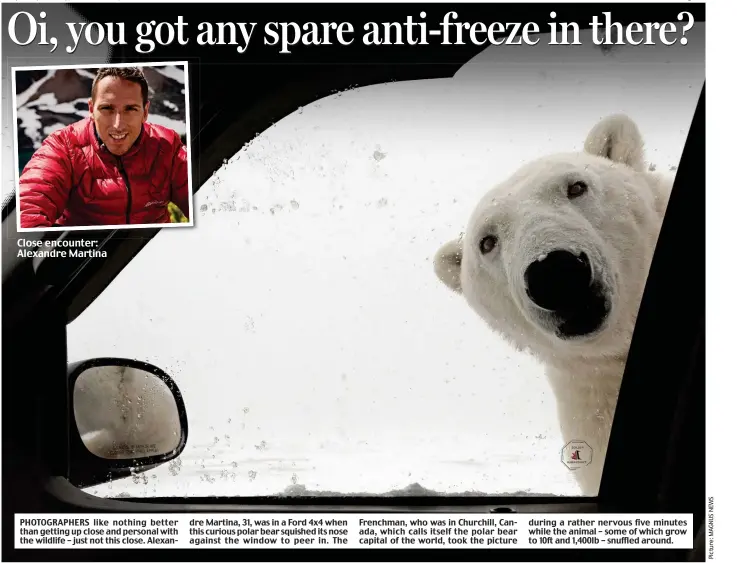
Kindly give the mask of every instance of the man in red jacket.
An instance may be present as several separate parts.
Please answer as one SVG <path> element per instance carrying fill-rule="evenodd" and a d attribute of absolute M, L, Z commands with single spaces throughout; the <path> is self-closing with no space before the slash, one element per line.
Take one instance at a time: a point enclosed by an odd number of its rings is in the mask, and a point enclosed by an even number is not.
<path fill-rule="evenodd" d="M 89 106 L 90 116 L 49 135 L 24 168 L 19 180 L 20 228 L 63 226 L 112 226 L 130 224 L 158 224 L 171 222 L 167 204 L 172 201 L 188 219 L 190 211 L 188 179 L 187 152 L 178 133 L 170 129 L 147 122 L 150 103 L 147 80 L 139 68 L 108 67 L 100 69 L 93 82 Z"/>

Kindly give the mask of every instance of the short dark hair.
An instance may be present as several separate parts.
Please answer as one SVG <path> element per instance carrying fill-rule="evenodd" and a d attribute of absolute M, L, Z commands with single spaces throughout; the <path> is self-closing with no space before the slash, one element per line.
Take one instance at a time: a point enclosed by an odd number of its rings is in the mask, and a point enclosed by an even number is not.
<path fill-rule="evenodd" d="M 148 84 L 142 69 L 138 67 L 103 67 L 98 70 L 92 85 L 91 96 L 94 99 L 98 83 L 104 78 L 109 76 L 116 77 L 138 84 L 141 88 L 144 107 L 148 101 L 149 89 Z"/>

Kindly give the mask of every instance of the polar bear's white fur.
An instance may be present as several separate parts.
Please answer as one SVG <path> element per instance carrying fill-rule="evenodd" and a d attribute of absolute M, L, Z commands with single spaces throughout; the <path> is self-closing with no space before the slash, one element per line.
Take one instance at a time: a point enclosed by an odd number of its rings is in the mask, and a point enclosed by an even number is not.
<path fill-rule="evenodd" d="M 584 141 L 583 151 L 553 155 L 530 162 L 486 194 L 474 210 L 463 236 L 440 247 L 433 260 L 436 274 L 450 289 L 463 294 L 471 308 L 518 349 L 530 351 L 543 362 L 554 394 L 564 443 L 581 439 L 593 448 L 592 463 L 573 472 L 584 495 L 597 495 L 618 393 L 638 310 L 673 181 L 645 169 L 642 137 L 635 123 L 625 115 L 611 115 L 595 125 Z"/>
<path fill-rule="evenodd" d="M 142 458 L 170 452 L 178 446 L 182 434 L 178 408 L 171 391 L 166 384 L 155 376 L 134 368 L 122 366 L 100 366 L 86 369 L 75 382 L 73 400 L 75 421 L 85 446 L 95 455 L 108 459 Z"/>

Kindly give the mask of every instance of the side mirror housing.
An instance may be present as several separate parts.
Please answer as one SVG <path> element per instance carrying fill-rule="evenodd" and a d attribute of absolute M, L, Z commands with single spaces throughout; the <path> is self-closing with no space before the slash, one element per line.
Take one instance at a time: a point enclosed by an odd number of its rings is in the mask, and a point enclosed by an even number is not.
<path fill-rule="evenodd" d="M 69 481 L 76 486 L 82 488 L 126 477 L 155 467 L 178 457 L 186 445 L 188 428 L 185 404 L 180 391 L 170 376 L 156 366 L 141 361 L 119 358 L 98 358 L 71 364 L 68 369 L 69 469 Z"/>

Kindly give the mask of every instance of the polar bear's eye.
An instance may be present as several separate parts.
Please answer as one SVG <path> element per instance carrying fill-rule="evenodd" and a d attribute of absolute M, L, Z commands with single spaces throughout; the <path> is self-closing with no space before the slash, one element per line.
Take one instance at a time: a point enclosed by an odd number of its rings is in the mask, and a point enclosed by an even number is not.
<path fill-rule="evenodd" d="M 567 192 L 568 197 L 572 199 L 578 197 L 582 195 L 586 192 L 587 188 L 586 182 L 578 181 L 568 185 Z"/>
<path fill-rule="evenodd" d="M 492 251 L 496 247 L 497 241 L 497 237 L 489 235 L 483 238 L 480 242 L 479 247 L 482 254 L 486 254 Z"/>

